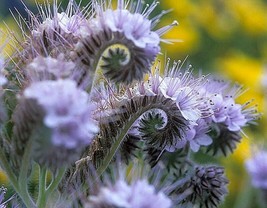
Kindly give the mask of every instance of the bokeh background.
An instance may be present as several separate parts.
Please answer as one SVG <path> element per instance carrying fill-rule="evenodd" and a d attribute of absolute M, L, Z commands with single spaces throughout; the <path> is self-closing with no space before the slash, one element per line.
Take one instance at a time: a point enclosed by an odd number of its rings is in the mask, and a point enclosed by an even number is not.
<path fill-rule="evenodd" d="M 258 126 L 245 130 L 246 135 L 238 146 L 237 150 L 230 156 L 224 159 L 219 158 L 218 161 L 226 167 L 227 175 L 230 181 L 229 188 L 230 193 L 227 197 L 222 207 L 227 208 L 258 208 L 261 198 L 258 190 L 251 187 L 249 177 L 246 172 L 244 166 L 244 161 L 250 157 L 256 149 L 266 145 L 264 141 L 267 136 L 265 112 L 265 95 L 267 91 L 267 6 L 267 0 L 160 0 L 159 9 L 172 10 L 162 20 L 159 25 L 171 24 L 173 20 L 177 20 L 180 24 L 163 37 L 167 39 L 177 39 L 182 41 L 170 45 L 162 44 L 163 54 L 160 58 L 170 57 L 173 60 L 184 60 L 193 65 L 195 71 L 201 70 L 205 74 L 216 74 L 226 79 L 230 79 L 243 85 L 248 90 L 239 98 L 242 103 L 253 98 L 258 105 L 260 110 L 264 114 Z M 13 18 L 10 14 L 16 7 L 27 20 L 27 15 L 20 0 L 0 0 L 0 27 L 3 32 L 0 33 L 0 37 L 1 45 L 7 42 L 6 27 L 16 31 L 18 28 Z M 36 11 L 35 0 L 24 0 L 25 3 L 31 10 Z M 7 183 L 5 175 L 0 171 L 0 185 Z M 3 51 L 12 51 L 10 47 L 6 46 Z M 83 0 L 83 4 L 89 3 L 89 0 Z M 63 6 L 68 2 L 63 0 Z M 41 0 L 36 1 L 40 3 L 45 2 Z M 148 0 L 147 3 L 153 2 Z"/>

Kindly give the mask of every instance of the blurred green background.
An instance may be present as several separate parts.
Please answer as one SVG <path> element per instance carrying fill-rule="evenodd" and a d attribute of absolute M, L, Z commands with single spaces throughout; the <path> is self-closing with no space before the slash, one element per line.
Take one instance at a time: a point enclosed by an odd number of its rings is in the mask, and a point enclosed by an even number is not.
<path fill-rule="evenodd" d="M 175 19 L 180 24 L 163 37 L 169 39 L 178 39 L 183 41 L 170 45 L 162 44 L 163 54 L 160 58 L 169 57 L 173 60 L 186 59 L 195 69 L 195 71 L 202 70 L 204 74 L 208 73 L 217 74 L 226 78 L 242 84 L 249 90 L 239 98 L 242 103 L 253 98 L 258 105 L 261 112 L 265 113 L 265 100 L 264 96 L 267 83 L 263 84 L 264 75 L 267 62 L 267 0 L 161 0 L 158 10 L 162 9 L 167 10 L 171 9 L 173 10 L 164 17 L 158 26 L 163 26 L 170 23 Z M 250 150 L 255 146 L 264 145 L 264 141 L 267 134 L 265 130 L 266 120 L 264 115 L 258 126 L 245 130 L 246 135 L 236 151 L 229 157 L 220 161 L 226 168 L 227 175 L 230 180 L 229 189 L 230 194 L 227 197 L 222 207 L 229 208 L 257 208 L 260 198 L 257 190 L 253 189 L 250 185 L 249 178 L 244 168 L 244 161 L 254 153 Z M 13 12 L 15 6 L 26 19 L 28 17 L 20 0 L 0 0 L 0 28 L 5 31 L 6 25 L 13 30 L 18 29 L 11 15 L 9 9 Z M 36 11 L 35 0 L 24 0 L 25 3 L 31 10 Z M 0 184 L 6 184 L 6 178 L 3 173 L 0 173 Z M 3 43 L 7 41 L 7 35 L 2 31 L 0 41 Z M 4 51 L 11 51 L 11 48 L 5 47 Z M 90 1 L 83 0 L 83 5 Z M 63 1 L 62 5 L 65 5 L 67 1 Z M 37 0 L 41 4 L 43 0 Z M 150 0 L 145 3 L 153 2 Z"/>

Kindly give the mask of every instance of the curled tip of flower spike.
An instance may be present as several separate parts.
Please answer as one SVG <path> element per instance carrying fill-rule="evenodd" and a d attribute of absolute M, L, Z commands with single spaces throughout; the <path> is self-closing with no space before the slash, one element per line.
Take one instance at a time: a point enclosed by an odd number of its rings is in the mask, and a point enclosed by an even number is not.
<path fill-rule="evenodd" d="M 138 130 L 142 139 L 151 147 L 156 148 L 160 150 L 164 150 L 166 146 L 173 146 L 183 137 L 184 133 L 187 129 L 188 121 L 186 121 L 177 107 L 174 102 L 170 99 L 158 96 L 158 100 L 163 102 L 161 107 L 159 104 L 159 109 L 153 109 L 147 112 L 140 117 L 138 124 Z"/>
<path fill-rule="evenodd" d="M 126 83 L 130 83 L 134 80 L 141 80 L 144 74 L 148 72 L 151 64 L 154 60 L 159 51 L 159 46 L 149 46 L 142 48 L 135 45 L 132 41 L 127 39 L 120 33 L 116 32 L 114 33 L 109 30 L 97 34 L 95 39 L 100 41 L 100 45 L 95 41 L 93 41 L 89 38 L 83 41 L 81 48 L 78 49 L 78 56 L 83 64 L 87 65 L 89 69 L 96 65 L 100 66 L 103 70 L 105 76 L 113 81 L 118 83 L 122 82 Z M 100 53 L 103 48 L 105 48 L 104 52 Z M 102 57 L 99 60 L 98 57 Z M 84 77 L 88 75 L 85 74 Z"/>
<path fill-rule="evenodd" d="M 100 130 L 99 137 L 96 138 L 95 145 L 91 145 L 88 151 L 89 156 L 91 157 L 94 165 L 98 168 L 103 166 L 103 160 L 106 156 L 114 153 L 110 151 L 120 138 L 121 141 L 120 145 L 120 151 L 122 158 L 128 160 L 129 156 L 135 156 L 134 150 L 139 148 L 138 143 L 145 143 L 148 148 L 151 147 L 156 148 L 163 152 L 166 146 L 174 146 L 182 137 L 187 128 L 189 123 L 182 115 L 175 102 L 172 100 L 163 96 L 157 95 L 155 96 L 136 96 L 120 102 L 115 101 L 112 105 L 116 106 L 117 111 L 107 117 L 101 119 L 103 123 L 100 126 Z M 130 129 L 126 131 L 124 138 L 120 137 L 121 130 L 118 127 L 125 130 Z M 125 126 L 129 122 L 133 122 L 131 126 Z"/>
<path fill-rule="evenodd" d="M 117 10 L 113 10 L 106 8 L 98 9 L 97 15 L 88 23 L 95 25 L 96 29 L 89 32 L 92 33 L 78 44 L 77 51 L 78 56 L 83 64 L 87 66 L 88 70 L 95 70 L 96 65 L 101 67 L 105 76 L 111 80 L 118 83 L 124 83 L 128 84 L 135 80 L 142 80 L 144 74 L 148 72 L 151 66 L 160 50 L 160 46 L 159 45 L 161 40 L 160 36 L 177 24 L 176 22 L 159 30 L 153 31 L 154 24 L 161 18 L 161 14 L 151 19 L 148 18 L 152 11 L 154 10 L 158 3 L 154 2 L 150 5 L 143 6 L 142 2 L 138 0 L 137 4 L 131 3 L 128 10 L 124 5 L 125 1 L 118 1 L 118 5 Z M 88 76 L 86 71 L 84 77 Z M 102 7 L 99 5 L 95 7 Z"/>

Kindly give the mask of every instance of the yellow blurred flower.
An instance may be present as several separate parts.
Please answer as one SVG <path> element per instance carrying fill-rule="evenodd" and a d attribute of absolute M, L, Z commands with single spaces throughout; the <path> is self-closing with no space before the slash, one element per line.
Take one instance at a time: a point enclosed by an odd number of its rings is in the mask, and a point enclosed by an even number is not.
<path fill-rule="evenodd" d="M 0 170 L 0 184 L 3 185 L 7 185 L 8 183 L 8 179 L 5 173 L 1 168 Z"/>
<path fill-rule="evenodd" d="M 1 21 L 0 22 L 0 49 L 1 55 L 11 54 L 14 49 L 14 47 L 10 44 L 12 44 L 11 37 L 12 39 L 10 32 L 19 30 L 17 25 L 12 17 L 8 17 L 10 18 L 5 19 L 5 22 Z"/>
<path fill-rule="evenodd" d="M 221 73 L 227 76 L 232 80 L 234 80 L 239 83 L 243 85 L 245 89 L 249 89 L 245 94 L 239 97 L 240 102 L 245 102 L 251 98 L 255 99 L 255 101 L 259 106 L 259 110 L 262 111 L 264 110 L 264 97 L 262 91 L 261 81 L 263 73 L 264 64 L 260 60 L 252 58 L 241 53 L 234 53 L 229 54 L 225 57 L 217 61 L 217 67 Z"/>
<path fill-rule="evenodd" d="M 263 62 L 259 60 L 237 52 L 232 52 L 228 54 L 228 55 L 217 61 L 217 67 L 221 73 L 227 76 L 232 80 L 244 85 L 244 89 L 248 88 L 248 91 L 243 94 L 239 99 L 240 103 L 243 103 L 252 98 L 254 98 L 256 103 L 259 105 L 259 111 L 262 112 L 264 111 L 264 98 L 261 86 L 261 81 L 263 73 Z M 252 155 L 250 150 L 253 143 L 258 139 L 255 133 L 245 132 L 248 134 L 248 138 L 245 137 L 231 156 L 224 159 L 222 164 L 226 166 L 226 172 L 228 177 L 230 181 L 229 187 L 229 191 L 233 196 L 243 191 L 247 179 L 244 167 L 244 161 Z"/>
<path fill-rule="evenodd" d="M 182 55 L 186 54 L 186 55 L 198 49 L 199 41 L 198 33 L 197 32 L 189 23 L 185 22 L 180 22 L 179 26 L 174 28 L 166 34 L 163 38 L 165 39 L 169 39 L 173 40 L 174 39 L 178 40 L 177 44 L 175 41 L 175 45 L 171 44 L 172 45 L 166 44 L 162 45 L 162 51 L 163 53 L 167 51 L 169 53 L 174 54 L 176 58 L 181 56 L 179 55 L 183 54 Z M 164 24 L 169 24 L 165 22 Z"/>
<path fill-rule="evenodd" d="M 170 24 L 172 20 L 176 20 L 179 22 L 179 26 L 174 28 L 166 34 L 163 38 L 170 39 L 177 39 L 182 41 L 174 44 L 175 46 L 163 45 L 163 52 L 166 51 L 176 56 L 176 58 L 181 56 L 185 54 L 187 55 L 194 51 L 198 49 L 199 41 L 199 34 L 196 27 L 192 23 L 190 16 L 191 12 L 195 10 L 194 9 L 195 4 L 190 1 L 186 0 L 180 0 L 178 3 L 174 0 L 164 1 L 161 7 L 166 10 L 171 9 L 173 10 L 167 15 L 168 19 L 161 20 L 161 25 L 165 25 Z"/>
<path fill-rule="evenodd" d="M 242 185 L 242 181 L 244 182 L 246 178 L 245 172 L 244 165 L 245 160 L 249 158 L 251 154 L 250 150 L 251 142 L 253 139 L 250 134 L 249 138 L 243 137 L 240 144 L 238 144 L 237 148 L 232 155 L 231 155 L 226 158 L 224 158 L 222 162 L 225 167 L 226 173 L 227 176 L 230 182 L 228 187 L 229 191 L 231 194 L 240 192 L 243 188 Z"/>
<path fill-rule="evenodd" d="M 179 0 L 177 3 L 177 0 L 167 0 L 169 1 L 164 1 L 162 6 L 165 8 L 172 8 L 172 12 L 171 13 L 172 15 L 177 17 L 177 18 L 181 19 L 187 18 L 192 11 L 194 10 L 195 4 L 189 0 Z"/>
<path fill-rule="evenodd" d="M 225 1 L 229 9 L 235 17 L 240 23 L 243 26 L 244 30 L 253 35 L 258 35 L 267 32 L 267 15 L 266 11 L 267 9 L 267 5 L 262 2 L 263 1 L 257 0 L 241 0 L 243 1 L 237 0 L 234 0 L 230 1 Z"/>

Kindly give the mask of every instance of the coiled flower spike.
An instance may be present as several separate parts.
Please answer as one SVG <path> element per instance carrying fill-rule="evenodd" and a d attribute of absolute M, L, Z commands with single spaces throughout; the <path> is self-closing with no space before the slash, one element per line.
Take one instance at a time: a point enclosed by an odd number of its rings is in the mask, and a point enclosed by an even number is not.
<path fill-rule="evenodd" d="M 134 80 L 141 80 L 144 74 L 148 72 L 152 64 L 160 50 L 161 35 L 163 34 L 177 24 L 177 22 L 175 22 L 170 25 L 154 31 L 154 28 L 164 12 L 150 19 L 149 16 L 158 4 L 158 2 L 154 2 L 143 9 L 143 3 L 139 0 L 135 4 L 132 0 L 129 6 L 125 6 L 125 0 L 118 0 L 118 6 L 116 10 L 111 10 L 111 8 L 106 8 L 95 1 L 93 4 L 96 10 L 96 17 L 89 20 L 89 25 L 92 25 L 94 30 L 90 29 L 88 37 L 80 40 L 76 47 L 77 54 L 83 64 L 87 65 L 88 70 L 92 70 L 98 66 L 103 69 L 104 75 L 108 78 L 118 83 L 130 83 Z M 85 77 L 87 72 L 86 71 L 84 75 Z"/>
<path fill-rule="evenodd" d="M 10 55 L 11 60 L 0 61 L 0 131 L 0 166 L 5 170 L 14 189 L 19 196 L 23 207 L 49 207 L 140 208 L 198 207 L 214 208 L 219 206 L 227 192 L 228 181 L 224 175 L 224 169 L 213 165 L 197 165 L 194 160 L 202 159 L 203 149 L 216 153 L 221 151 L 225 156 L 230 148 L 231 152 L 240 140 L 243 127 L 254 122 L 258 114 L 250 103 L 238 104 L 234 100 L 242 91 L 240 86 L 229 87 L 227 83 L 206 80 L 206 76 L 194 76 L 191 64 L 182 72 L 184 62 L 178 61 L 171 65 L 169 58 L 164 67 L 165 73 L 161 74 L 159 64 L 147 80 L 142 78 L 149 71 L 156 57 L 160 52 L 160 44 L 167 41 L 162 39 L 162 35 L 178 23 L 176 22 L 156 30 L 157 24 L 166 11 L 153 16 L 159 2 L 152 1 L 151 5 L 145 5 L 143 0 L 117 0 L 117 7 L 112 9 L 113 0 L 93 0 L 81 9 L 74 0 L 70 0 L 65 10 L 60 11 L 56 0 L 50 5 L 47 0 L 45 6 L 38 5 L 39 16 L 28 11 L 30 20 L 23 26 L 24 19 L 19 18 L 18 23 L 21 28 L 29 28 L 29 33 L 22 30 L 24 42 L 16 42 L 16 53 Z M 35 172 L 39 177 L 36 192 L 32 193 L 29 185 Z M 122 173 L 125 164 L 125 178 L 116 178 L 114 172 Z M 5 206 L 2 201 L 4 195 L 0 193 L 0 205 Z M 115 172 L 112 167 L 118 161 Z M 258 175 L 257 179 L 262 180 L 262 174 Z M 156 173 L 159 168 L 162 172 Z"/>

